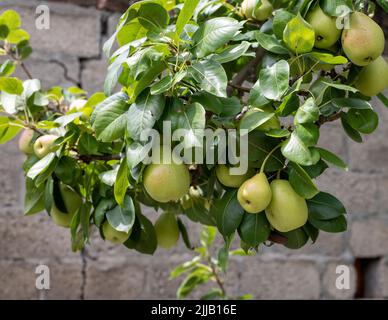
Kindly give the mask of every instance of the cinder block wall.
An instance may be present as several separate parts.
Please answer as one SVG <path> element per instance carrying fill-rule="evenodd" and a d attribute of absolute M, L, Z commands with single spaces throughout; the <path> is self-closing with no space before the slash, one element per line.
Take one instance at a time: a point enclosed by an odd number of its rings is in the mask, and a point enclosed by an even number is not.
<path fill-rule="evenodd" d="M 262 248 L 259 254 L 253 257 L 232 259 L 227 280 L 227 289 L 234 295 L 252 293 L 257 299 L 275 299 L 298 298 L 307 299 L 330 298 L 349 299 L 355 297 L 358 285 L 365 298 L 388 298 L 388 139 L 388 110 L 376 101 L 375 106 L 381 117 L 380 128 L 361 145 L 352 142 L 344 136 L 342 129 L 336 124 L 326 125 L 322 130 L 320 144 L 340 154 L 350 165 L 349 173 L 331 169 L 318 182 L 320 189 L 329 191 L 343 200 L 349 211 L 349 230 L 344 234 L 329 234 L 322 232 L 317 244 L 307 246 L 301 250 L 291 251 L 276 245 L 269 248 Z M 44 213 L 30 217 L 24 217 L 22 211 L 24 191 L 22 167 L 23 157 L 18 151 L 15 142 L 0 146 L 0 177 L 0 299 L 144 299 L 174 298 L 179 281 L 169 281 L 168 276 L 172 267 L 193 256 L 181 245 L 171 251 L 158 251 L 153 257 L 147 256 L 105 243 L 94 236 L 84 255 L 70 252 L 69 232 L 54 225 Z M 26 29 L 31 33 L 31 42 L 35 50 L 27 65 L 35 77 L 41 79 L 44 87 L 56 85 L 68 86 L 79 85 L 90 93 L 101 90 L 105 75 L 106 63 L 101 53 L 102 44 L 113 31 L 120 15 L 72 5 L 49 2 L 51 10 L 51 30 L 39 31 L 35 29 L 34 18 L 37 1 L 10 1 L 8 6 L 20 12 Z M 51 289 L 40 291 L 35 288 L 35 269 L 41 263 L 50 267 Z M 350 267 L 351 281 L 350 290 L 339 290 L 335 288 L 336 268 L 340 263 Z M 191 225 L 190 232 L 194 240 L 198 238 L 198 226 Z M 157 213 L 149 211 L 148 216 L 155 217 Z M 356 270 L 363 275 L 358 278 Z"/>

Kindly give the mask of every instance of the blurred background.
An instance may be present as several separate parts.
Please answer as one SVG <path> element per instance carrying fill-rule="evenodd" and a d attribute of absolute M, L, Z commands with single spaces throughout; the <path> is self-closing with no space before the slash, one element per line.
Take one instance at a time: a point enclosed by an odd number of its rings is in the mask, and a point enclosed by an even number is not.
<path fill-rule="evenodd" d="M 343 234 L 329 234 L 322 232 L 315 246 L 309 244 L 300 250 L 292 251 L 277 245 L 262 249 L 255 257 L 232 257 L 225 287 L 233 295 L 251 293 L 256 299 L 319 299 L 388 298 L 388 124 L 388 110 L 377 99 L 372 102 L 381 118 L 378 130 L 361 145 L 353 142 L 344 136 L 341 126 L 336 123 L 326 124 L 321 131 L 320 145 L 341 155 L 349 165 L 349 173 L 330 168 L 318 182 L 319 189 L 333 194 L 343 201 L 348 210 L 348 231 Z M 0 146 L 0 299 L 174 299 L 179 280 L 169 281 L 169 273 L 173 267 L 193 256 L 182 244 L 171 251 L 159 250 L 152 256 L 147 256 L 103 242 L 98 236 L 93 236 L 90 244 L 83 255 L 71 252 L 69 230 L 56 227 L 44 213 L 30 217 L 23 217 L 24 178 L 21 168 L 24 156 L 20 154 L 15 143 Z M 21 13 L 24 28 L 30 33 L 34 54 L 26 63 L 34 77 L 41 79 L 45 88 L 57 85 L 66 87 L 78 85 L 90 93 L 102 90 L 107 65 L 101 49 L 104 42 L 114 31 L 121 12 L 127 7 L 129 1 L 113 0 L 80 0 L 54 1 L 15 0 L 2 2 L 0 10 L 11 8 Z M 38 4 L 48 4 L 51 10 L 51 26 L 49 30 L 36 30 L 35 25 L 35 9 Z M 35 285 L 35 269 L 40 263 L 50 267 L 51 290 L 36 290 Z M 350 271 L 350 289 L 340 290 L 335 287 L 337 265 L 347 265 Z M 190 225 L 190 233 L 193 240 L 198 241 L 199 226 Z M 377 16 L 388 35 L 388 21 L 380 12 Z M 148 217 L 156 217 L 157 213 L 148 210 Z"/>

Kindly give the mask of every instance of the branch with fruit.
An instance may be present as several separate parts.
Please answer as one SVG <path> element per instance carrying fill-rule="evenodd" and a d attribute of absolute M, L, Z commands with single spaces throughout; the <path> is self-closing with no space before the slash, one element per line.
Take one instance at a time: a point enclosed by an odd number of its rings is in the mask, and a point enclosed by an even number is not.
<path fill-rule="evenodd" d="M 23 166 L 26 176 L 25 215 L 46 211 L 56 225 L 69 228 L 73 250 L 82 250 L 89 241 L 92 230 L 97 229 L 103 239 L 151 255 L 159 248 L 172 248 L 181 237 L 189 249 L 193 248 L 185 223 L 190 220 L 218 231 L 225 243 L 215 260 L 200 250 L 200 259 L 209 261 L 205 274 L 198 264 L 186 270 L 190 277 L 199 276 L 198 281 L 185 281 L 183 297 L 201 284 L 213 280 L 220 285 L 232 242 L 238 238 L 243 252 L 250 255 L 261 246 L 277 243 L 294 250 L 316 240 L 320 232 L 344 232 L 346 228 L 346 209 L 336 197 L 317 188 L 313 181 L 332 165 L 346 170 L 347 165 L 335 154 L 318 146 L 321 125 L 340 120 L 346 135 L 358 142 L 377 128 L 379 118 L 371 104 L 371 97 L 377 95 L 386 106 L 388 100 L 382 93 L 388 86 L 388 66 L 382 55 L 385 43 L 383 31 L 373 19 L 373 8 L 388 9 L 384 1 L 369 2 L 366 14 L 363 1 L 319 1 L 272 1 L 268 0 L 212 1 L 193 0 L 172 2 L 142 1 L 133 4 L 122 16 L 115 32 L 103 47 L 109 61 L 104 90 L 90 95 L 76 87 L 43 89 L 39 80 L 33 79 L 24 62 L 31 53 L 28 33 L 22 29 L 19 15 L 13 10 L 4 11 L 0 17 L 1 54 L 9 58 L 0 66 L 0 144 L 10 141 L 20 133 L 19 149 L 27 155 Z M 165 138 L 164 123 L 169 123 L 173 131 L 185 129 L 183 151 L 203 150 L 202 159 L 186 158 L 184 163 L 177 161 L 145 163 L 149 150 L 141 134 L 152 129 Z M 245 173 L 231 174 L 238 164 L 230 160 L 203 164 L 207 149 L 200 133 L 219 130 L 234 130 L 240 134 L 239 143 L 247 139 L 248 151 L 238 156 L 249 165 Z M 151 153 L 175 159 L 178 141 L 172 141 L 171 148 L 162 140 Z M 141 211 L 144 206 L 155 208 L 158 216 L 155 223 Z M 11 76 L 17 66 L 23 68 L 29 79 L 24 81 Z M 210 147 L 220 154 L 226 150 L 215 138 Z M 210 297 L 227 298 L 222 285 Z M 346 17 L 338 6 L 349 8 Z M 112 52 L 115 42 L 119 48 Z"/>

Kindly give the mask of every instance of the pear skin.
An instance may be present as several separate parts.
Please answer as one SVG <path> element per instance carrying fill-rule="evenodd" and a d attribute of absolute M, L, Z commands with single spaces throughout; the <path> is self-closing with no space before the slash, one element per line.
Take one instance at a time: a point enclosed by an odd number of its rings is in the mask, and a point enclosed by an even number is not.
<path fill-rule="evenodd" d="M 34 136 L 34 131 L 31 129 L 25 129 L 20 136 L 18 143 L 19 150 L 25 154 L 28 155 L 33 154 L 34 150 L 32 141 Z"/>
<path fill-rule="evenodd" d="M 268 206 L 271 201 L 272 196 L 272 192 L 266 176 L 264 173 L 259 173 L 247 180 L 241 185 L 238 191 L 237 197 L 240 204 L 246 212 L 251 213 L 257 213 L 261 212 Z"/>
<path fill-rule="evenodd" d="M 270 186 L 272 191 L 272 199 L 265 211 L 268 220 L 275 229 L 281 232 L 287 232 L 298 228 L 302 226 L 307 222 L 308 216 L 308 209 L 306 200 L 297 194 L 292 187 L 290 183 L 286 180 L 277 179 L 277 180 L 272 181 Z"/>
<path fill-rule="evenodd" d="M 371 97 L 374 96 L 388 88 L 388 64 L 381 55 L 374 61 L 368 65 L 362 68 L 358 77 L 354 85 L 363 95 Z"/>
<path fill-rule="evenodd" d="M 264 21 L 268 19 L 272 13 L 273 9 L 273 7 L 271 3 L 267 0 L 262 0 L 260 5 L 258 6 L 256 5 L 258 1 L 256 0 L 244 0 L 241 6 L 242 14 L 248 19 L 253 19 L 259 21 Z"/>
<path fill-rule="evenodd" d="M 343 31 L 342 36 L 342 47 L 347 57 L 355 64 L 359 66 L 366 66 L 383 54 L 385 43 L 385 39 L 384 34 L 380 26 L 373 20 L 363 13 L 359 12 L 351 13 L 349 21 L 350 28 Z"/>
<path fill-rule="evenodd" d="M 103 223 L 102 228 L 103 234 L 105 238 L 105 240 L 109 241 L 112 243 L 117 244 L 121 244 L 127 241 L 131 234 L 132 230 L 131 229 L 128 233 L 120 231 L 117 230 L 112 227 L 107 220 Z"/>
<path fill-rule="evenodd" d="M 177 220 L 174 214 L 169 212 L 164 212 L 166 213 L 161 214 L 155 223 L 155 230 L 157 238 L 158 246 L 163 248 L 168 249 L 176 245 L 179 239 L 180 233 L 178 225 Z"/>
<path fill-rule="evenodd" d="M 252 169 L 248 169 L 247 173 L 243 175 L 231 175 L 230 173 L 230 169 L 226 165 L 220 164 L 222 165 L 217 165 L 216 170 L 216 175 L 220 183 L 227 187 L 236 188 L 240 187 L 244 181 L 245 181 L 254 175 L 255 171 Z"/>
<path fill-rule="evenodd" d="M 313 10 L 308 13 L 306 17 L 306 21 L 311 25 L 315 32 L 315 42 L 314 46 L 317 48 L 327 49 L 334 45 L 340 38 L 342 29 L 338 29 L 336 25 L 336 18 L 326 15 L 320 7 L 319 5 L 316 5 Z"/>

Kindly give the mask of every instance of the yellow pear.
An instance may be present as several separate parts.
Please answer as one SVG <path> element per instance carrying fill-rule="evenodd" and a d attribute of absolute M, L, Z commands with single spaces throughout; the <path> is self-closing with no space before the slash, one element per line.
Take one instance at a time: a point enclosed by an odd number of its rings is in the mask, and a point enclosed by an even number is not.
<path fill-rule="evenodd" d="M 174 214 L 169 212 L 164 212 L 166 213 L 162 213 L 155 223 L 155 230 L 157 238 L 158 246 L 163 248 L 168 249 L 176 245 L 179 239 L 180 233 L 178 225 L 177 220 Z"/>
<path fill-rule="evenodd" d="M 374 61 L 368 65 L 362 68 L 358 77 L 355 83 L 355 87 L 364 95 L 369 97 L 374 96 L 388 88 L 388 64 L 381 55 Z"/>
<path fill-rule="evenodd" d="M 314 30 L 315 34 L 315 42 L 314 46 L 318 48 L 327 49 L 334 45 L 339 39 L 341 35 L 342 30 L 337 28 L 336 23 L 336 18 L 326 15 L 320 7 L 319 5 L 316 5 L 313 10 L 308 13 L 306 17 L 306 20 L 311 26 Z"/>
<path fill-rule="evenodd" d="M 187 167 L 184 163 L 179 164 L 174 161 L 174 157 L 172 156 L 169 162 L 162 160 L 161 163 L 155 163 L 148 165 L 144 172 L 143 179 L 143 184 L 148 194 L 155 200 L 159 202 L 164 203 L 171 201 L 176 201 L 178 200 L 188 193 L 191 181 L 189 171 Z"/>
<path fill-rule="evenodd" d="M 221 164 L 222 165 L 217 165 L 216 170 L 216 175 L 220 183 L 227 187 L 236 188 L 240 187 L 242 183 L 251 177 L 255 173 L 254 169 L 250 168 L 248 169 L 247 173 L 246 173 L 242 175 L 234 175 L 230 174 L 230 168 L 225 165 Z"/>
<path fill-rule="evenodd" d="M 25 129 L 20 136 L 18 144 L 19 150 L 25 154 L 28 155 L 32 154 L 34 151 L 34 150 L 32 142 L 34 134 L 34 131 L 31 129 Z"/>
<path fill-rule="evenodd" d="M 258 213 L 264 210 L 268 206 L 271 201 L 272 196 L 272 192 L 266 176 L 264 173 L 259 173 L 247 180 L 241 185 L 238 191 L 237 197 L 240 204 L 246 212 L 251 213 Z"/>
<path fill-rule="evenodd" d="M 268 220 L 275 229 L 281 232 L 287 232 L 298 228 L 302 226 L 307 222 L 308 216 L 308 208 L 305 199 L 300 196 L 295 192 L 290 183 L 286 180 L 277 179 L 277 180 L 272 181 L 270 186 L 272 191 L 272 199 L 265 211 Z"/>
<path fill-rule="evenodd" d="M 128 233 L 121 231 L 119 231 L 115 229 L 111 226 L 107 220 L 103 223 L 102 229 L 105 240 L 107 240 L 115 244 L 121 244 L 127 241 L 131 234 L 132 230 L 132 228 Z"/>
<path fill-rule="evenodd" d="M 350 60 L 355 64 L 359 66 L 365 66 L 367 65 L 379 57 L 384 52 L 385 41 L 384 34 L 380 26 L 368 16 L 360 12 L 355 12 L 350 15 L 349 22 L 350 29 L 344 29 L 342 36 L 342 46 L 345 53 Z"/>
<path fill-rule="evenodd" d="M 267 20 L 270 16 L 273 10 L 273 7 L 271 3 L 267 0 L 261 0 L 261 4 L 259 6 L 259 0 L 244 0 L 241 6 L 241 10 L 243 15 L 248 19 L 253 19 L 259 21 L 263 21 Z"/>
<path fill-rule="evenodd" d="M 39 158 L 43 158 L 44 157 L 48 154 L 55 151 L 59 148 L 56 146 L 54 146 L 54 142 L 58 139 L 58 136 L 52 135 L 43 135 L 36 140 L 34 144 L 34 151 L 35 155 Z"/>

